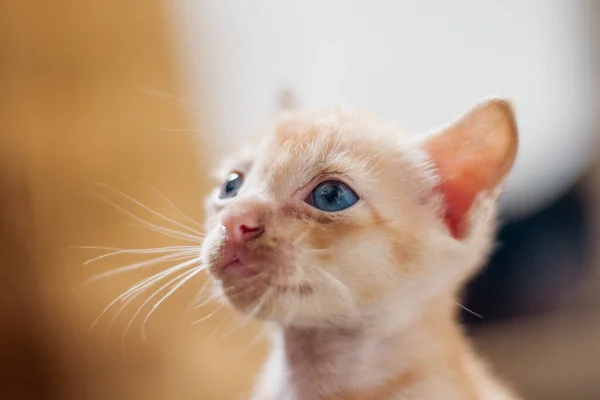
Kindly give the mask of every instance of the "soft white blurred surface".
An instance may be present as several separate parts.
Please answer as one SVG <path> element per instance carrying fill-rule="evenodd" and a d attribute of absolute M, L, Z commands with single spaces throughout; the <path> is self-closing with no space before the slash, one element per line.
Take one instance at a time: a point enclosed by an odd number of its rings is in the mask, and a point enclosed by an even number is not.
<path fill-rule="evenodd" d="M 521 151 L 503 201 L 508 216 L 515 217 L 535 210 L 562 193 L 578 178 L 590 162 L 600 124 L 597 66 L 599 58 L 593 31 L 599 7 L 592 1 L 546 0 L 516 0 L 501 2 L 468 0 L 442 1 L 387 1 L 351 2 L 340 0 L 295 2 L 291 1 L 182 0 L 172 4 L 181 27 L 181 50 L 195 98 L 223 150 L 236 145 L 242 137 L 259 128 L 272 114 L 279 90 L 289 88 L 294 91 L 303 107 L 339 105 L 371 109 L 397 122 L 409 132 L 429 130 L 455 117 L 481 98 L 493 95 L 509 96 L 517 108 L 522 137 Z"/>

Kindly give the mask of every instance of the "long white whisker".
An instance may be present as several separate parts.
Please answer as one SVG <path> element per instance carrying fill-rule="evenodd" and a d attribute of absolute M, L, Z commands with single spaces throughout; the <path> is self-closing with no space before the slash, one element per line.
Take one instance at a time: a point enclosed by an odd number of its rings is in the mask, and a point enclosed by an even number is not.
<path fill-rule="evenodd" d="M 245 318 L 245 322 L 249 321 L 252 318 L 259 312 L 261 307 L 263 306 L 266 301 L 270 299 L 271 295 L 275 289 L 273 287 L 269 286 L 265 292 L 261 297 L 255 306 L 250 312 L 246 314 Z"/>
<path fill-rule="evenodd" d="M 230 324 L 228 330 L 220 337 L 225 337 L 227 336 L 244 324 L 234 320 L 233 323 L 234 324 Z M 210 336 L 214 335 L 214 333 Z M 208 342 L 208 339 L 207 340 Z"/>
<path fill-rule="evenodd" d="M 102 317 L 113 305 L 119 301 L 126 301 L 124 305 L 118 310 L 112 321 L 109 325 L 109 330 L 112 325 L 120 313 L 125 307 L 134 297 L 128 300 L 128 298 L 137 292 L 140 293 L 148 287 L 165 276 L 170 274 L 180 269 L 181 263 L 164 271 L 143 279 L 121 294 L 105 307 L 98 317 L 97 317 L 89 329 L 92 330 Z"/>
<path fill-rule="evenodd" d="M 126 199 L 135 204 L 141 207 L 152 214 L 160 218 L 165 221 L 169 222 L 184 229 L 190 230 L 193 234 L 201 235 L 202 233 L 184 224 L 166 216 L 154 210 L 148 206 L 144 204 L 130 196 L 116 189 L 106 185 L 98 183 L 98 185 L 114 192 L 122 196 Z"/>
<path fill-rule="evenodd" d="M 142 336 L 145 341 L 146 339 L 146 325 L 151 316 L 158 307 L 171 295 L 183 285 L 188 281 L 206 268 L 204 266 L 200 265 L 192 271 L 179 282 L 174 286 L 160 299 L 156 303 L 151 309 L 143 321 L 142 328 Z"/>
<path fill-rule="evenodd" d="M 191 218 L 188 216 L 182 211 L 170 200 L 162 193 L 152 186 L 150 186 L 151 190 L 152 190 L 168 204 L 180 215 L 189 222 L 197 226 L 201 229 L 204 229 L 203 225 L 195 221 Z"/>
<path fill-rule="evenodd" d="M 210 342 L 210 341 L 221 328 L 225 322 L 229 320 L 231 317 L 230 315 L 226 315 L 217 325 L 208 336 L 206 336 L 203 343 L 205 345 Z"/>
<path fill-rule="evenodd" d="M 188 270 L 178 275 L 174 278 L 170 280 L 157 289 L 153 294 L 148 297 L 136 311 L 128 324 L 125 329 L 123 336 L 124 339 L 126 335 L 131 326 L 144 307 L 163 290 L 178 280 L 181 279 L 191 272 Z M 178 265 L 178 269 L 182 269 L 198 263 L 200 259 L 196 258 Z"/>
<path fill-rule="evenodd" d="M 114 251 L 123 250 L 122 248 L 106 246 L 72 246 L 72 248 L 85 249 L 99 250 L 103 250 Z"/>
<path fill-rule="evenodd" d="M 192 302 L 191 304 L 193 305 L 190 307 L 194 309 L 201 308 L 212 301 L 219 297 L 217 294 L 214 294 L 212 295 L 198 303 L 196 302 Z"/>
<path fill-rule="evenodd" d="M 195 324 L 200 323 L 206 320 L 207 320 L 217 313 L 224 305 L 224 303 L 221 303 L 216 309 L 207 315 L 197 320 L 192 322 L 191 324 Z"/>
<path fill-rule="evenodd" d="M 198 247 L 194 246 L 169 246 L 167 247 L 150 248 L 138 249 L 120 249 L 114 248 L 114 251 L 93 258 L 84 262 L 83 264 L 86 265 L 99 260 L 113 256 L 121 254 L 143 254 L 166 253 L 173 252 L 177 250 L 188 250 L 191 252 L 189 253 L 198 251 Z"/>
<path fill-rule="evenodd" d="M 128 296 L 127 292 L 121 294 L 106 306 L 101 312 L 91 325 L 90 327 L 90 331 L 92 331 L 104 314 L 116 303 L 120 300 L 125 300 Z M 111 322 L 111 324 L 109 326 L 113 324 Z"/>
<path fill-rule="evenodd" d="M 204 294 L 205 290 L 209 287 L 211 283 L 211 279 L 206 279 L 206 281 L 199 290 L 194 299 L 191 300 L 186 308 L 185 314 L 187 315 L 191 310 L 193 308 L 195 308 L 195 304 L 196 304 L 198 299 Z M 209 296 L 208 300 L 209 300 L 213 297 Z"/>
<path fill-rule="evenodd" d="M 195 236 L 191 235 L 168 228 L 163 227 L 149 222 L 143 219 L 103 196 L 99 195 L 95 195 L 102 200 L 131 218 L 150 228 L 155 228 L 157 232 L 167 232 L 184 237 L 189 238 L 186 240 L 192 240 L 192 237 L 197 242 L 199 242 L 201 238 L 200 236 Z"/>
<path fill-rule="evenodd" d="M 139 227 L 153 231 L 161 234 L 165 236 L 173 238 L 198 244 L 201 242 L 202 237 L 197 237 L 173 230 L 168 228 L 155 226 L 150 226 L 146 224 L 128 223 L 124 225 L 130 226 Z"/>
<path fill-rule="evenodd" d="M 179 253 L 174 253 L 139 262 L 107 271 L 107 272 L 97 275 L 86 282 L 85 285 L 88 285 L 103 279 L 129 271 L 146 267 L 151 266 L 158 263 L 166 261 L 174 261 L 189 258 L 195 256 L 195 254 L 190 254 L 190 252 L 177 252 Z"/>
<path fill-rule="evenodd" d="M 464 310 L 476 316 L 481 319 L 483 319 L 483 316 L 471 310 L 465 306 L 461 304 L 460 303 L 455 301 L 456 306 L 457 305 Z"/>
<path fill-rule="evenodd" d="M 119 308 L 111 320 L 108 326 L 107 330 L 107 334 L 109 333 L 112 326 L 123 311 L 134 299 L 146 290 L 151 286 L 161 280 L 165 277 L 186 267 L 180 264 L 165 271 L 161 273 L 157 274 L 145 279 L 136 286 L 140 286 L 136 288 L 131 288 L 129 293 L 123 296 L 121 300 L 123 303 Z"/>

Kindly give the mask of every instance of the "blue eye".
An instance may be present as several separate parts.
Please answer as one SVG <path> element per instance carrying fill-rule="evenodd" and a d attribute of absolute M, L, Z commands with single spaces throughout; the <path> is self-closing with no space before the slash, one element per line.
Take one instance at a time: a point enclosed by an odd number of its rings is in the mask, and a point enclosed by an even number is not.
<path fill-rule="evenodd" d="M 328 212 L 334 212 L 343 210 L 348 208 L 355 204 L 359 199 L 358 195 L 347 185 L 338 181 L 326 181 L 321 183 L 314 189 L 309 197 L 307 202 L 311 205 L 320 210 Z"/>
<path fill-rule="evenodd" d="M 236 196 L 243 183 L 244 178 L 242 174 L 237 172 L 233 172 L 229 174 L 226 180 L 222 186 L 218 197 L 222 199 Z"/>

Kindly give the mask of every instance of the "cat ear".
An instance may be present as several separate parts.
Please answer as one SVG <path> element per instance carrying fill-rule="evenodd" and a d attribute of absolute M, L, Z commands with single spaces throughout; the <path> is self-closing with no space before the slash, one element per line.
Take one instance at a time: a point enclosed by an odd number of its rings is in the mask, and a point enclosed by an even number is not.
<path fill-rule="evenodd" d="M 297 97 L 293 91 L 288 88 L 284 88 L 279 91 L 275 108 L 277 113 L 281 112 L 285 112 L 294 110 L 298 108 L 298 101 Z"/>
<path fill-rule="evenodd" d="M 453 124 L 439 132 L 424 139 L 424 148 L 433 163 L 439 179 L 436 189 L 442 194 L 445 205 L 445 222 L 454 238 L 462 238 L 466 234 L 468 218 L 468 214 L 477 196 L 481 193 L 489 192 L 502 184 L 512 167 L 517 154 L 518 138 L 516 121 L 511 105 L 504 100 L 494 99 L 478 104 Z"/>

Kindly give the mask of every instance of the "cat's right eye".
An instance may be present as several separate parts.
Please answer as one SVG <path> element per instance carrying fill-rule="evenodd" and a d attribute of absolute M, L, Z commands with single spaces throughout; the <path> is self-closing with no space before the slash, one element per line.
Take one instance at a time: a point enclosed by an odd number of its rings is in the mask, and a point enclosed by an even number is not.
<path fill-rule="evenodd" d="M 322 211 L 329 212 L 335 212 L 345 210 L 358 202 L 359 198 L 357 194 L 347 185 L 341 182 L 333 180 L 320 183 L 305 200 L 309 204 Z"/>
<path fill-rule="evenodd" d="M 226 180 L 221 187 L 219 195 L 219 198 L 222 199 L 234 197 L 236 196 L 243 183 L 244 179 L 243 174 L 237 172 L 233 172 L 228 175 Z"/>

